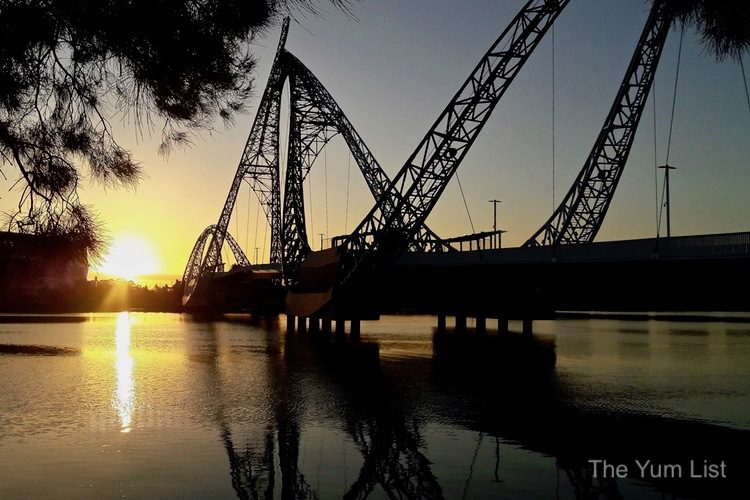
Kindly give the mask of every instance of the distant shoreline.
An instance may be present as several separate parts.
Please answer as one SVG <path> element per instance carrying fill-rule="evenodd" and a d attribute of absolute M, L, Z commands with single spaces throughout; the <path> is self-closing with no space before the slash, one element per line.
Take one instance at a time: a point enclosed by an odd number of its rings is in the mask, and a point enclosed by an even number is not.
<path fill-rule="evenodd" d="M 555 319 L 564 320 L 587 319 L 601 319 L 627 321 L 654 321 L 687 322 L 705 323 L 710 322 L 737 323 L 750 323 L 750 311 L 724 312 L 711 313 L 707 312 L 683 313 L 667 312 L 614 312 L 580 311 L 560 311 L 555 314 Z"/>

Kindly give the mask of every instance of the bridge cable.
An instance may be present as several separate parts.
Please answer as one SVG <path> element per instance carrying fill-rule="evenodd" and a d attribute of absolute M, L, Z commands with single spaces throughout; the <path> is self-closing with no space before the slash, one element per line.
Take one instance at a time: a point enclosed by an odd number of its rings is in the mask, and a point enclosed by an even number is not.
<path fill-rule="evenodd" d="M 227 246 L 226 245 L 222 245 L 223 263 L 222 267 L 222 271 L 226 271 L 225 267 L 228 262 Z"/>
<path fill-rule="evenodd" d="M 345 222 L 345 229 L 344 233 L 348 235 L 348 227 L 349 205 L 350 183 L 351 164 L 351 160 L 352 156 L 351 151 L 347 149 L 349 154 L 348 155 L 347 179 L 346 194 Z"/>
<path fill-rule="evenodd" d="M 245 245 L 244 247 L 247 253 L 249 250 L 248 246 L 249 236 L 249 232 L 250 212 L 250 208 L 252 197 L 252 187 L 248 181 L 248 195 L 246 215 L 245 241 Z"/>
<path fill-rule="evenodd" d="M 256 208 L 255 228 L 254 243 L 254 248 L 258 248 L 258 234 L 259 218 L 260 208 L 261 204 L 259 199 Z M 265 247 L 264 250 L 265 252 Z"/>
<path fill-rule="evenodd" d="M 323 148 L 324 158 L 324 181 L 325 211 L 325 222 L 326 234 L 330 239 L 329 224 L 329 220 L 328 197 L 328 178 L 327 155 L 327 151 L 326 144 Z"/>
<path fill-rule="evenodd" d="M 266 247 L 268 236 L 269 229 L 269 225 L 265 225 L 264 235 L 263 250 L 262 249 L 263 253 L 262 255 L 266 255 Z"/>
<path fill-rule="evenodd" d="M 658 177 L 658 156 L 657 127 L 657 104 L 656 81 L 656 76 L 654 76 L 654 82 L 652 86 L 653 121 L 653 131 L 654 153 L 654 175 L 655 215 L 656 236 L 659 237 L 659 212 Z"/>
<path fill-rule="evenodd" d="M 308 238 L 309 239 L 311 235 L 313 238 L 313 243 L 310 247 L 314 248 L 314 237 L 315 233 L 314 229 L 313 200 L 312 179 L 311 170 L 308 170 L 308 179 L 309 203 L 310 209 L 309 207 L 310 219 L 310 230 Z"/>
<path fill-rule="evenodd" d="M 739 57 L 740 67 L 741 67 L 745 91 L 748 105 L 748 109 L 750 112 L 750 92 L 748 89 L 748 84 L 746 75 L 744 65 L 742 58 L 742 57 L 741 53 Z"/>
<path fill-rule="evenodd" d="M 681 33 L 679 45 L 674 87 L 669 130 L 665 164 L 669 164 L 669 157 L 671 149 L 671 144 L 675 114 L 677 92 L 681 61 L 682 49 L 684 34 L 684 24 Z"/>
<path fill-rule="evenodd" d="M 555 197 L 556 165 L 556 134 L 555 136 L 556 106 L 555 63 L 555 27 L 553 23 L 551 28 L 552 46 L 552 212 L 555 213 L 556 203 Z"/>
<path fill-rule="evenodd" d="M 464 488 L 462 498 L 464 500 L 467 498 L 467 494 L 469 489 L 470 483 L 473 477 L 474 470 L 475 468 L 479 450 L 481 446 L 483 438 L 483 432 L 479 432 L 476 447 L 471 461 L 468 475 L 464 485 Z"/>
<path fill-rule="evenodd" d="M 669 129 L 665 162 L 665 166 L 669 167 L 669 158 L 671 150 L 671 146 L 676 105 L 676 101 L 679 77 L 681 62 L 682 49 L 684 36 L 684 25 L 682 26 L 679 44 L 674 87 Z M 666 190 L 666 181 L 667 169 L 665 169 L 665 181 L 662 190 L 662 195 L 659 214 L 659 224 L 657 230 L 657 235 L 660 228 L 661 219 L 663 214 L 664 203 Z"/>
<path fill-rule="evenodd" d="M 468 205 L 462 186 L 458 173 L 456 171 L 454 175 L 458 183 L 459 188 L 467 214 L 471 227 L 473 233 L 477 233 L 476 232 L 470 212 Z"/>
<path fill-rule="evenodd" d="M 239 238 L 239 206 L 235 199 L 235 203 L 233 209 L 234 216 L 235 222 L 235 236 Z M 238 196 L 239 194 L 239 188 L 238 190 Z"/>

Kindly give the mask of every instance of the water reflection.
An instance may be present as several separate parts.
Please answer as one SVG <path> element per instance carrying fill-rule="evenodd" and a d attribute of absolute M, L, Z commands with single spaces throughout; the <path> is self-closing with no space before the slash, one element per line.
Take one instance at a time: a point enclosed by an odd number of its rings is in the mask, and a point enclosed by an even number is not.
<path fill-rule="evenodd" d="M 623 491 L 632 491 L 633 482 L 593 477 L 589 459 L 603 458 L 632 465 L 635 459 L 645 457 L 661 463 L 678 463 L 691 456 L 722 458 L 738 465 L 747 463 L 740 451 L 750 443 L 748 432 L 659 416 L 623 412 L 582 410 L 573 400 L 576 395 L 554 373 L 504 369 L 494 364 L 474 361 L 482 356 L 468 356 L 469 349 L 487 350 L 487 342 L 469 341 L 459 350 L 453 342 L 450 356 L 436 345 L 434 358 L 396 362 L 379 360 L 377 344 L 340 344 L 326 338 L 289 336 L 268 331 L 264 378 L 269 384 L 267 421 L 253 432 L 246 430 L 251 423 L 228 410 L 238 403 L 225 395 L 220 366 L 227 352 L 215 343 L 210 358 L 216 366 L 206 372 L 219 406 L 215 414 L 229 462 L 233 486 L 239 498 L 313 498 L 334 496 L 349 499 L 380 497 L 414 499 L 466 498 L 501 495 L 528 496 L 529 486 L 518 489 L 518 446 L 540 457 L 553 457 L 550 467 L 563 483 L 556 488 L 577 499 L 623 498 Z M 339 493 L 330 492 L 331 484 L 312 486 L 301 451 L 310 439 L 309 423 L 331 418 L 359 455 L 356 477 Z M 707 496 L 730 487 L 726 482 L 646 480 L 649 485 L 635 491 L 657 490 L 668 494 Z M 431 456 L 445 446 L 444 435 L 434 430 L 436 421 L 463 435 L 463 452 L 456 451 L 451 459 L 459 461 L 448 472 L 436 470 Z M 506 463 L 500 461 L 501 445 L 517 456 Z M 321 453 L 313 467 L 336 460 L 332 457 L 323 457 Z"/>
<path fill-rule="evenodd" d="M 557 337 L 558 369 L 540 372 L 492 333 L 481 339 L 468 334 L 433 342 L 430 322 L 392 321 L 381 331 L 365 324 L 361 343 L 338 342 L 321 334 L 286 336 L 273 325 L 233 322 L 195 322 L 181 316 L 126 314 L 94 317 L 93 321 L 43 330 L 32 324 L 0 329 L 5 344 L 82 346 L 83 356 L 0 356 L 0 461 L 0 498 L 81 497 L 81 482 L 92 476 L 88 497 L 108 497 L 119 491 L 133 497 L 228 498 L 522 498 L 633 498 L 666 496 L 720 498 L 743 486 L 743 472 L 750 469 L 750 412 L 747 385 L 750 338 L 742 333 L 748 326 L 702 325 L 710 334 L 693 337 L 668 335 L 669 329 L 691 328 L 679 323 L 626 323 L 618 333 L 610 322 L 554 324 L 548 330 Z M 590 458 L 628 465 L 637 473 L 634 459 L 688 466 L 689 457 L 716 463 L 726 459 L 730 481 L 609 479 L 593 478 Z M 650 335 L 634 334 L 633 330 L 647 328 Z"/>
<path fill-rule="evenodd" d="M 116 386 L 113 401 L 113 407 L 117 411 L 120 422 L 121 432 L 126 433 L 131 431 L 132 417 L 135 401 L 135 389 L 133 373 L 134 361 L 130 353 L 131 335 L 131 319 L 128 312 L 122 312 L 117 316 L 115 335 L 115 361 L 114 365 L 116 380 Z"/>

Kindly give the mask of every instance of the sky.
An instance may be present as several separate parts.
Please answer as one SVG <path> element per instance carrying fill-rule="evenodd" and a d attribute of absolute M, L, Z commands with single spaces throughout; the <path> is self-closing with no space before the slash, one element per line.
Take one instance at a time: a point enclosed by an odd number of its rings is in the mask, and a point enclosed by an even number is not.
<path fill-rule="evenodd" d="M 521 0 L 360 0 L 348 15 L 331 6 L 319 16 L 296 13 L 286 47 L 306 64 L 330 92 L 390 177 L 394 176 L 482 56 L 523 4 Z M 217 122 L 214 130 L 193 137 L 193 146 L 164 158 L 157 154 L 159 134 L 139 138 L 132 122 L 117 123 L 119 137 L 140 162 L 147 176 L 135 190 L 106 190 L 92 183 L 83 188 L 81 199 L 96 208 L 112 241 L 127 236 L 149 246 L 154 258 L 153 274 L 181 275 L 194 242 L 205 227 L 217 221 L 242 152 L 270 67 L 280 31 L 278 26 L 251 47 L 258 60 L 255 95 L 248 103 L 248 112 L 238 116 L 230 129 Z M 468 233 L 492 229 L 492 206 L 487 200 L 500 199 L 498 226 L 506 231 L 504 246 L 520 246 L 550 215 L 553 207 L 552 62 L 552 33 L 548 33 L 501 101 L 458 172 L 468 204 L 467 215 L 455 177 L 427 221 L 431 228 L 444 238 Z M 740 66 L 734 61 L 719 62 L 705 51 L 695 30 L 685 31 L 669 162 L 678 168 L 671 176 L 672 235 L 746 231 L 750 220 L 750 116 Z M 554 27 L 555 155 L 555 200 L 560 202 L 586 159 L 610 107 L 648 14 L 648 4 L 641 0 L 573 0 L 560 16 Z M 626 169 L 597 241 L 655 236 L 654 135 L 658 165 L 665 161 L 680 32 L 671 30 L 656 77 L 656 131 L 655 135 L 652 91 Z M 326 238 L 351 231 L 372 206 L 372 199 L 342 140 L 336 138 L 319 158 L 306 185 L 308 233 L 315 250 L 320 246 L 320 232 Z M 268 261 L 269 231 L 246 185 L 239 198 L 229 229 L 253 262 L 257 247 L 260 261 Z M 3 193 L 0 207 L 6 210 L 15 204 L 13 193 Z"/>

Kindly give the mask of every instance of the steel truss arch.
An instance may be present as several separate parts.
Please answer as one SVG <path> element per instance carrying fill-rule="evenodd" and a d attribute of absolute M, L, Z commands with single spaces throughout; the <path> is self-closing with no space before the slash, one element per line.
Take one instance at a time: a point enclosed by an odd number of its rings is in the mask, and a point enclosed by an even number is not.
<path fill-rule="evenodd" d="M 196 265 L 192 259 L 192 253 L 185 271 L 184 280 L 183 305 L 187 305 L 197 285 L 201 275 L 215 272 L 221 262 L 221 251 L 241 184 L 246 181 L 250 183 L 262 206 L 271 226 L 271 240 L 270 263 L 281 263 L 281 249 L 278 243 L 281 227 L 281 210 L 279 180 L 279 145 L 278 128 L 280 117 L 282 92 L 286 77 L 283 65 L 277 64 L 288 35 L 289 21 L 287 17 L 283 22 L 281 34 L 270 76 L 257 112 L 240 161 L 218 221 L 210 236 L 208 249 L 201 263 Z M 200 237 L 193 252 L 201 241 Z"/>
<path fill-rule="evenodd" d="M 336 101 L 312 72 L 292 53 L 284 51 L 279 62 L 285 66 L 289 81 L 290 99 L 289 151 L 284 193 L 283 210 L 282 252 L 285 281 L 289 284 L 294 283 L 299 265 L 310 251 L 306 229 L 304 206 L 303 183 L 323 148 L 337 135 L 341 135 L 355 160 L 376 203 L 384 195 L 391 181 Z M 454 250 L 451 246 L 443 242 L 430 229 L 423 225 L 411 244 L 415 249 L 445 251 Z"/>
<path fill-rule="evenodd" d="M 603 222 L 626 164 L 656 71 L 672 20 L 665 12 L 664 2 L 655 1 L 616 97 L 597 139 L 586 161 L 570 189 L 551 217 L 523 246 L 527 247 L 564 244 L 586 243 L 594 240 Z"/>
<path fill-rule="evenodd" d="M 312 109 L 307 109 L 308 118 L 305 123 L 320 126 L 322 138 L 309 133 L 310 140 L 301 140 L 304 147 L 308 143 L 315 144 L 315 148 L 303 147 L 303 154 L 308 155 L 313 151 L 312 158 L 306 158 L 304 163 L 310 167 L 326 143 L 338 134 L 342 136 L 357 164 L 376 203 L 386 193 L 391 181 L 368 147 L 335 100 L 316 76 L 292 53 L 285 51 L 284 56 L 289 73 L 297 76 L 298 85 L 302 88 L 310 107 L 315 109 L 314 115 Z M 455 249 L 440 239 L 430 228 L 423 224 L 410 244 L 410 249 L 425 251 L 451 251 Z"/>
<path fill-rule="evenodd" d="M 209 242 L 213 240 L 218 229 L 218 225 L 210 225 L 204 229 L 195 243 L 188 260 L 183 276 L 182 280 L 185 291 L 183 295 L 182 304 L 186 305 L 196 288 L 203 273 L 204 254 L 206 253 L 206 247 Z M 237 264 L 244 267 L 248 267 L 251 265 L 249 260 L 237 242 L 229 232 L 225 232 L 224 240 L 229 246 Z M 212 272 L 219 272 L 223 270 L 224 264 L 219 251 L 219 258 Z M 186 292 L 190 289 L 190 293 Z"/>
<path fill-rule="evenodd" d="M 286 264 L 288 277 L 294 275 L 299 262 L 309 251 L 305 227 L 302 184 L 314 162 L 327 143 L 338 134 L 343 137 L 364 177 L 367 185 L 377 202 L 391 182 L 351 123 L 331 95 L 309 69 L 297 58 L 285 49 L 290 20 L 285 19 L 278 47 L 270 75 L 239 164 L 215 230 L 210 236 L 210 245 L 198 272 L 193 269 L 196 265 L 191 259 L 184 275 L 208 274 L 218 268 L 221 260 L 220 252 L 241 185 L 246 181 L 255 193 L 271 228 L 271 243 L 270 262 Z M 305 99 L 306 115 L 290 128 L 289 145 L 294 150 L 289 156 L 285 194 L 284 211 L 282 207 L 279 172 L 279 145 L 281 100 L 286 81 L 290 82 L 292 114 Z M 414 248 L 447 251 L 453 248 L 424 226 L 413 243 Z M 188 300 L 198 281 L 191 279 L 192 285 L 186 284 L 184 300 Z"/>
<path fill-rule="evenodd" d="M 570 0 L 529 0 L 486 53 L 393 180 L 380 200 L 339 249 L 343 256 L 340 261 L 341 285 L 349 281 L 367 255 L 375 255 L 374 266 L 393 259 L 405 250 L 427 217 L 496 106 L 544 35 Z M 300 290 L 307 289 L 303 283 Z"/>

